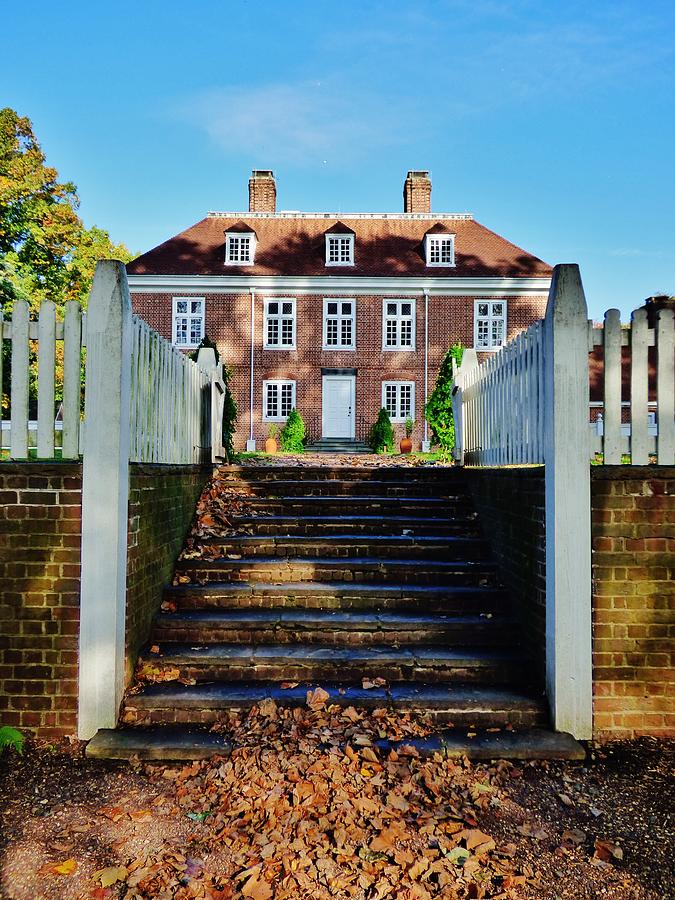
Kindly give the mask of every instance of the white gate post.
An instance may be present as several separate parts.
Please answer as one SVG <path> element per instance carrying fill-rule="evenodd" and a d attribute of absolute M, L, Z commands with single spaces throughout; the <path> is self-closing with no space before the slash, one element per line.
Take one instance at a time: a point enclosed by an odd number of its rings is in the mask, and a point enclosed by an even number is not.
<path fill-rule="evenodd" d="M 97 264 L 87 312 L 87 346 L 83 469 L 78 734 L 81 739 L 90 739 L 99 728 L 115 728 L 124 687 L 125 627 L 128 509 L 130 417 L 131 304 L 124 265 L 120 261 L 106 260 Z"/>
<path fill-rule="evenodd" d="M 592 734 L 591 572 L 590 471 L 588 440 L 589 380 L 588 371 L 587 307 L 578 266 L 568 264 L 555 266 L 544 323 L 544 434 L 546 550 L 546 680 L 553 725 L 556 730 L 569 732 L 578 739 L 590 739 Z"/>

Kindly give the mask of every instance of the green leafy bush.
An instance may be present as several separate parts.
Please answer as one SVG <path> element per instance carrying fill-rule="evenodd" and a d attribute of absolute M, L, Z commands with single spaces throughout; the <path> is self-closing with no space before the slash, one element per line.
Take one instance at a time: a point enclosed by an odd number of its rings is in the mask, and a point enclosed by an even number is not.
<path fill-rule="evenodd" d="M 305 427 L 303 419 L 297 410 L 293 408 L 290 413 L 284 426 L 279 435 L 280 443 L 282 450 L 293 453 L 299 453 L 304 451 L 305 437 Z"/>
<path fill-rule="evenodd" d="M 10 726 L 2 726 L 0 729 L 0 752 L 4 751 L 5 748 L 9 747 L 21 754 L 23 751 L 23 747 L 25 739 L 21 732 Z"/>
<path fill-rule="evenodd" d="M 368 441 L 370 447 L 376 453 L 392 452 L 394 447 L 394 434 L 389 414 L 386 408 L 382 407 L 379 412 L 377 419 L 370 431 Z"/>
<path fill-rule="evenodd" d="M 225 391 L 222 421 L 222 441 L 225 448 L 228 460 L 231 460 L 234 454 L 233 441 L 233 436 L 235 432 L 238 412 L 237 407 L 230 389 L 230 383 L 232 372 L 228 367 L 223 366 L 223 379 L 225 383 Z"/>
<path fill-rule="evenodd" d="M 461 343 L 455 343 L 446 353 L 440 368 L 433 391 L 425 407 L 425 416 L 432 430 L 432 444 L 439 446 L 443 452 L 449 452 L 455 447 L 455 438 L 454 419 L 452 409 L 452 388 L 453 384 L 452 369 L 452 359 L 456 360 L 457 364 L 461 364 L 464 348 Z"/>

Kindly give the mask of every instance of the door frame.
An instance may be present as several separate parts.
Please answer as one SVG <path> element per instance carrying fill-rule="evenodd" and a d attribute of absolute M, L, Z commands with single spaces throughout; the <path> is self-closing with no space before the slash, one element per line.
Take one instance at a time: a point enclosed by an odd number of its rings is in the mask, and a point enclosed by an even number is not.
<path fill-rule="evenodd" d="M 355 440 L 355 427 L 356 417 L 355 413 L 356 401 L 356 375 L 351 372 L 347 373 L 336 372 L 322 374 L 322 394 L 321 417 L 321 423 L 322 439 L 325 435 L 325 393 L 327 381 L 339 379 L 350 379 L 352 387 L 352 399 L 350 423 L 350 434 L 345 436 L 344 439 Z"/>

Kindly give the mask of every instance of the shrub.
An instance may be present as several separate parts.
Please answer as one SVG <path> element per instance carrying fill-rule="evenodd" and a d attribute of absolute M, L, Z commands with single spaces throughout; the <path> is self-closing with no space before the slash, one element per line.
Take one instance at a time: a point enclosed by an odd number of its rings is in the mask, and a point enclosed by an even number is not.
<path fill-rule="evenodd" d="M 389 414 L 386 408 L 382 407 L 380 410 L 376 421 L 370 430 L 368 442 L 372 450 L 376 453 L 392 452 L 394 447 L 394 434 Z"/>
<path fill-rule="evenodd" d="M 405 433 L 407 438 L 411 438 L 414 428 L 414 422 L 411 417 L 407 417 L 405 423 Z"/>
<path fill-rule="evenodd" d="M 305 427 L 304 422 L 301 416 L 294 407 L 290 413 L 284 426 L 279 435 L 281 448 L 287 452 L 298 453 L 303 452 L 305 441 Z"/>
<path fill-rule="evenodd" d="M 453 384 L 452 369 L 452 361 L 455 360 L 460 365 L 464 349 L 462 343 L 455 343 L 446 353 L 440 368 L 434 388 L 425 408 L 425 416 L 432 430 L 432 444 L 437 445 L 445 452 L 449 452 L 455 447 L 455 440 L 454 419 L 452 409 L 452 388 Z"/>
<path fill-rule="evenodd" d="M 233 436 L 235 431 L 238 412 L 236 404 L 230 390 L 230 383 L 232 372 L 228 367 L 223 366 L 223 379 L 225 383 L 225 390 L 222 420 L 222 443 L 225 448 L 228 460 L 231 460 L 234 454 L 233 441 Z"/>
<path fill-rule="evenodd" d="M 24 737 L 19 731 L 12 727 L 8 726 L 2 726 L 0 729 L 0 752 L 4 751 L 5 748 L 9 747 L 15 750 L 20 754 L 23 753 Z"/>

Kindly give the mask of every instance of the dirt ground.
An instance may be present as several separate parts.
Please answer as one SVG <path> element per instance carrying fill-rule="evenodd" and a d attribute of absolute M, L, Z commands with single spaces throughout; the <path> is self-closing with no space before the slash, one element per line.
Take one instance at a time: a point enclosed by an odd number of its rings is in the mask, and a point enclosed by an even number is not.
<path fill-rule="evenodd" d="M 410 719 L 392 725 L 385 710 L 368 715 L 353 709 L 280 710 L 271 701 L 242 722 L 232 721 L 226 729 L 238 748 L 227 758 L 187 766 L 87 761 L 79 744 L 29 745 L 22 757 L 5 753 L 0 778 L 2 850 L 0 897 L 27 900 L 59 898 L 214 898 L 218 900 L 285 898 L 335 898 L 423 900 L 427 898 L 602 898 L 638 900 L 675 897 L 672 829 L 674 745 L 645 739 L 592 749 L 586 763 L 470 764 L 465 760 L 420 759 L 412 748 L 384 753 L 373 742 L 394 728 L 406 738 L 425 731 L 424 723 Z"/>

